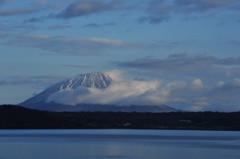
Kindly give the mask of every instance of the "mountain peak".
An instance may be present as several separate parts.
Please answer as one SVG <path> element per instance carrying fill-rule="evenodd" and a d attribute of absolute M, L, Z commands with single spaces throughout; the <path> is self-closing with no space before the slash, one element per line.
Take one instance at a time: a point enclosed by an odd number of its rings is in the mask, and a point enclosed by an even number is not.
<path fill-rule="evenodd" d="M 80 86 L 85 87 L 94 87 L 100 89 L 104 89 L 108 87 L 111 84 L 112 80 L 109 76 L 103 73 L 97 72 L 92 72 L 94 73 L 90 73 L 80 74 L 61 83 L 60 89 L 74 89 Z"/>

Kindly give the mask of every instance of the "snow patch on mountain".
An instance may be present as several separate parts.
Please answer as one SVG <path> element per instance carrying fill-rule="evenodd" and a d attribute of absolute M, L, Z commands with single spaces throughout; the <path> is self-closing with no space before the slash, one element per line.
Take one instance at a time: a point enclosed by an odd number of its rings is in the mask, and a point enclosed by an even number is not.
<path fill-rule="evenodd" d="M 96 73 L 92 73 L 82 74 L 78 75 L 70 79 L 58 84 L 57 87 L 59 87 L 60 92 L 62 90 L 75 89 L 79 87 L 92 87 L 100 89 L 104 89 L 108 87 L 111 83 L 112 79 L 107 75 L 103 74 L 104 73 L 94 72 Z"/>

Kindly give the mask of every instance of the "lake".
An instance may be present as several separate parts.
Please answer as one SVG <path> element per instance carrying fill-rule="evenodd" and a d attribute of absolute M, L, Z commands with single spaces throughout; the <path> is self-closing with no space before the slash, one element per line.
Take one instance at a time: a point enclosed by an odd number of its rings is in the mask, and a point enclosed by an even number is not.
<path fill-rule="evenodd" d="M 240 159 L 240 132 L 218 131 L 192 131 L 170 130 L 111 130 L 105 129 L 107 130 L 0 130 L 0 159 Z"/>

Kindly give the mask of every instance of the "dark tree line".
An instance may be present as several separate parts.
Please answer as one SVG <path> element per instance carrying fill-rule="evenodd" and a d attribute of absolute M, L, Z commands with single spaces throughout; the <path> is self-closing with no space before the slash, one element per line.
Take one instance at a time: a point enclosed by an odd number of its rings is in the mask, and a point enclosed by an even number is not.
<path fill-rule="evenodd" d="M 0 108 L 0 128 L 3 129 L 169 129 L 192 130 L 240 130 L 240 112 L 233 112 L 229 113 L 219 112 L 182 112 L 160 113 L 152 113 L 122 112 L 51 112 L 35 110 L 28 109 L 17 106 L 11 105 L 2 105 Z"/>

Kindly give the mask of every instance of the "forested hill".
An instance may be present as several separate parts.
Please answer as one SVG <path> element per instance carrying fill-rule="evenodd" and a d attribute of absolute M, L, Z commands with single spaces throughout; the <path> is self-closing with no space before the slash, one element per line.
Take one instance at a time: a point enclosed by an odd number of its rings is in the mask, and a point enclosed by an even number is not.
<path fill-rule="evenodd" d="M 125 112 L 52 112 L 33 110 L 28 109 L 13 105 L 0 105 L 0 128 L 3 129 L 169 129 L 192 130 L 240 130 L 240 112 L 225 113 L 221 112 L 181 112 L 159 113 L 141 113 L 133 112 L 129 113 Z"/>

